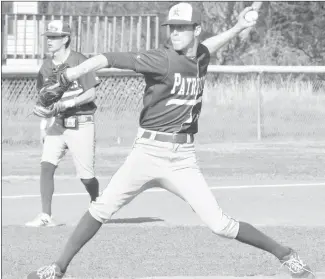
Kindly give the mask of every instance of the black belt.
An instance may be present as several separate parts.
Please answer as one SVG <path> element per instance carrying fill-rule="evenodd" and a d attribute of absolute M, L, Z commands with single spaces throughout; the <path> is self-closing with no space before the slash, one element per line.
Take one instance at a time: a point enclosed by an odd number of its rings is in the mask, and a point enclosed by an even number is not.
<path fill-rule="evenodd" d="M 157 141 L 175 143 L 181 144 L 188 143 L 193 143 L 194 141 L 194 136 L 193 134 L 179 133 L 178 134 L 176 133 L 164 134 L 157 132 L 144 131 L 141 137 L 143 138 L 156 140 Z"/>
<path fill-rule="evenodd" d="M 74 115 L 70 116 L 66 116 L 68 117 L 62 116 L 58 117 L 59 119 L 63 121 L 66 118 L 72 117 L 76 117 L 77 118 L 79 123 L 88 122 L 93 122 L 94 120 L 94 115 Z"/>

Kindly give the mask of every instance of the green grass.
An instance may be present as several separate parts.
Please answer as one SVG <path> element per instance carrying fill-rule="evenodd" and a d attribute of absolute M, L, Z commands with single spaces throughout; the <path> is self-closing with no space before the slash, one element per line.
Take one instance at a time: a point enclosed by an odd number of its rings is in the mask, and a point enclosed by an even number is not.
<path fill-rule="evenodd" d="M 202 227 L 148 227 L 113 225 L 104 225 L 97 235 L 80 252 L 72 262 L 67 275 L 79 278 L 110 278 L 125 277 L 130 278 L 160 276 L 213 276 L 217 275 L 238 276 L 273 275 L 279 272 L 279 263 L 274 257 L 262 251 L 237 242 L 223 239 L 214 235 L 209 229 Z M 3 244 L 2 272 L 3 278 L 10 279 L 24 278 L 31 270 L 52 262 L 59 254 L 67 238 L 71 234 L 72 228 L 68 227 L 63 227 L 47 229 L 31 229 L 10 226 L 3 228 Z M 304 260 L 308 260 L 313 269 L 320 271 L 325 270 L 324 244 L 325 234 L 324 228 L 288 227 L 273 227 L 260 229 L 284 243 L 289 243 L 294 247 L 299 247 L 299 251 Z M 305 242 L 300 242 L 303 238 Z"/>
<path fill-rule="evenodd" d="M 245 82 L 233 79 L 228 82 L 208 82 L 200 122 L 198 141 L 207 145 L 198 145 L 198 160 L 204 174 L 211 185 L 220 185 L 221 181 L 236 181 L 240 184 L 283 181 L 309 182 L 323 181 L 324 175 L 324 111 L 325 99 L 320 95 L 314 95 L 310 86 L 300 86 L 295 82 L 285 86 L 280 83 L 263 85 L 263 134 L 267 143 L 241 144 L 216 144 L 216 142 L 243 141 L 256 141 L 257 97 L 256 84 L 251 80 Z M 67 274 L 79 278 L 94 278 L 168 276 L 199 276 L 222 275 L 240 276 L 259 275 L 272 275 L 278 272 L 279 264 L 275 258 L 260 250 L 215 236 L 205 227 L 159 226 L 159 222 L 148 224 L 109 224 L 104 226 L 91 242 L 86 245 L 72 262 Z M 130 90 L 116 92 L 113 87 L 110 95 L 105 95 L 103 87 L 98 93 L 97 136 L 99 143 L 96 159 L 96 170 L 99 175 L 111 176 L 125 159 L 136 132 L 139 108 L 139 96 L 129 95 Z M 34 100 L 30 97 L 12 99 L 16 89 L 2 91 L 2 141 L 5 145 L 3 159 L 3 175 L 39 175 L 40 147 L 38 143 L 38 129 L 39 119 L 34 116 L 26 117 L 31 111 Z M 47 229 L 34 229 L 17 226 L 3 226 L 2 237 L 2 277 L 6 279 L 24 278 L 29 271 L 52 262 L 59 254 L 73 228 L 69 226 Z M 297 248 L 303 258 L 317 271 L 324 271 L 325 227 L 306 227 L 297 222 L 296 226 L 259 227 L 266 233 L 281 242 Z M 233 192 L 228 198 L 220 192 L 220 198 L 229 210 L 239 206 L 241 211 L 249 210 L 250 217 L 258 212 L 259 206 L 250 211 L 253 201 L 265 205 L 266 197 L 276 201 L 273 191 L 261 199 L 252 194 L 251 200 L 240 197 L 236 200 Z M 4 200 L 7 210 L 4 216 L 11 219 L 20 218 L 19 223 L 26 221 L 24 215 L 32 215 L 33 206 L 37 206 L 34 200 Z M 19 181 L 15 183 L 6 181 L 5 185 L 7 194 L 38 193 L 38 184 L 34 181 Z M 279 204 L 269 203 L 271 214 L 262 218 L 280 218 L 286 215 L 289 220 L 299 220 L 298 216 L 288 210 L 279 211 Z M 64 158 L 56 174 L 74 175 L 74 168 L 70 158 Z M 64 216 L 75 214 L 82 215 L 74 210 L 77 200 L 74 196 L 74 203 L 60 202 L 59 206 Z M 273 142 L 290 139 L 321 140 L 319 144 L 293 142 L 284 144 Z M 58 182 L 56 188 L 63 187 L 68 191 L 72 191 L 69 181 L 62 184 Z M 117 144 L 117 136 L 128 148 L 109 146 Z M 313 220 L 319 220 L 315 212 L 307 206 Z M 285 200 L 284 208 L 291 208 L 290 201 L 296 201 L 288 196 L 289 202 Z M 308 206 L 310 197 L 302 196 Z M 280 189 L 281 200 L 287 198 Z M 75 188 L 81 191 L 80 184 L 76 182 Z M 322 197 L 322 192 L 312 197 Z M 69 210 L 64 209 L 68 204 Z"/>
<path fill-rule="evenodd" d="M 276 82 L 263 83 L 260 89 L 262 93 L 261 112 L 261 130 L 263 139 L 279 140 L 298 139 L 316 140 L 325 138 L 325 127 L 324 123 L 325 115 L 325 94 L 315 93 L 312 82 L 300 82 L 289 77 Z M 254 141 L 257 137 L 257 125 L 258 107 L 257 103 L 258 89 L 256 81 L 252 78 L 235 78 L 224 75 L 218 81 L 209 76 L 206 83 L 202 113 L 199 123 L 199 133 L 198 138 L 199 142 L 238 141 Z M 126 78 L 115 78 L 106 78 L 99 88 L 97 102 L 99 108 L 96 114 L 97 141 L 104 142 L 109 145 L 114 145 L 118 142 L 129 146 L 132 142 L 137 130 L 139 113 L 141 106 L 141 93 L 135 95 L 135 92 L 142 92 L 141 79 L 136 77 Z M 39 118 L 31 114 L 36 95 L 31 94 L 30 89 L 28 93 L 17 97 L 21 89 L 31 87 L 33 80 L 18 86 L 7 81 L 3 86 L 2 101 L 2 130 L 3 134 L 2 143 L 6 145 L 20 144 L 33 145 L 38 143 L 39 131 Z"/>
<path fill-rule="evenodd" d="M 324 141 L 315 143 L 308 142 L 268 143 L 250 143 L 234 144 L 230 143 L 210 144 L 198 144 L 196 148 L 198 161 L 201 169 L 207 180 L 213 185 L 222 181 L 238 181 L 242 183 L 261 181 L 282 181 L 293 180 L 298 182 L 307 181 L 324 181 L 324 172 L 323 167 L 325 163 L 325 156 L 323 151 L 325 146 Z M 39 163 L 41 152 L 41 146 L 24 148 L 23 146 L 11 145 L 3 149 L 2 156 L 3 161 L 2 172 L 3 176 L 18 175 L 26 176 L 33 175 L 38 177 L 39 173 Z M 112 176 L 122 164 L 131 149 L 131 145 L 127 146 L 113 147 L 102 142 L 97 145 L 96 152 L 96 174 L 100 176 Z M 64 175 L 75 176 L 75 168 L 72 162 L 71 154 L 69 151 L 60 164 L 56 172 L 57 175 Z"/>

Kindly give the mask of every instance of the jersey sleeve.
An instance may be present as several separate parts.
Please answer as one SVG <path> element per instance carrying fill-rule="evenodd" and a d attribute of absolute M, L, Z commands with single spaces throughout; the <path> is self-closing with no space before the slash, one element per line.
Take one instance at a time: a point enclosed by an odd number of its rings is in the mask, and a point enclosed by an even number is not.
<path fill-rule="evenodd" d="M 107 58 L 108 62 L 108 67 L 116 68 L 121 69 L 128 69 L 145 75 L 149 75 L 155 79 L 164 79 L 168 73 L 169 65 L 168 57 L 165 51 L 161 49 L 154 49 L 156 50 L 151 50 L 139 52 L 118 52 L 104 53 L 103 55 Z"/>
<path fill-rule="evenodd" d="M 36 90 L 39 91 L 40 91 L 41 87 L 42 88 L 44 84 L 44 78 L 41 71 L 39 71 L 37 75 L 36 84 Z"/>
<path fill-rule="evenodd" d="M 91 88 L 95 87 L 100 83 L 100 79 L 97 76 L 95 72 L 91 72 L 81 76 L 78 80 L 84 91 L 86 91 L 90 89 Z M 83 55 L 80 55 L 80 57 L 78 63 L 79 64 L 83 62 L 88 59 Z"/>
<path fill-rule="evenodd" d="M 48 79 L 52 74 L 52 69 L 51 60 L 47 59 L 44 59 L 42 64 L 37 75 L 36 84 L 36 88 L 38 92 L 44 85 L 48 80 Z"/>
<path fill-rule="evenodd" d="M 47 59 L 44 59 L 42 64 L 37 75 L 36 83 L 36 87 L 37 91 L 41 91 L 40 90 L 44 85 L 49 75 L 50 75 L 51 69 L 49 62 Z"/>

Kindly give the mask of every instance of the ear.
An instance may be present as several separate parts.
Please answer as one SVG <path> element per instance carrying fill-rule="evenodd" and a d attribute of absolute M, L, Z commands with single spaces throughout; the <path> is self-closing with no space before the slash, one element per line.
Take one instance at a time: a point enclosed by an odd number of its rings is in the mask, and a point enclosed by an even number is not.
<path fill-rule="evenodd" d="M 66 36 L 64 38 L 64 44 L 66 44 L 68 42 L 69 38 L 70 37 Z"/>
<path fill-rule="evenodd" d="M 199 36 L 201 33 L 202 29 L 200 25 L 198 25 L 195 27 L 194 34 L 195 37 L 199 37 Z"/>

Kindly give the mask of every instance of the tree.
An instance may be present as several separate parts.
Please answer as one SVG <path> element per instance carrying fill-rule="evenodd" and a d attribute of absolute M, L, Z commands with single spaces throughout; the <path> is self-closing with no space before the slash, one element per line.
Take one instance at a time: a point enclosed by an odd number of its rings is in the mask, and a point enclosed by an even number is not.
<path fill-rule="evenodd" d="M 241 65 L 254 64 L 277 65 L 324 65 L 325 61 L 325 2 L 263 2 L 259 12 L 260 14 L 257 24 L 245 38 L 240 36 L 234 39 L 217 53 L 212 55 L 211 64 L 230 64 Z M 41 2 L 40 12 L 52 14 L 59 14 L 94 15 L 98 14 L 103 15 L 154 14 L 158 14 L 160 22 L 165 20 L 168 8 L 176 2 L 106 2 L 57 2 Z M 222 2 L 191 2 L 202 14 L 204 31 L 202 35 L 202 39 L 222 32 L 230 28 L 236 23 L 239 12 L 255 2 Z M 160 43 L 164 42 L 167 38 L 165 29 L 160 27 Z M 142 32 L 142 37 L 145 38 L 146 32 L 145 27 Z"/>

